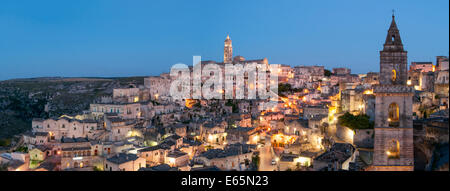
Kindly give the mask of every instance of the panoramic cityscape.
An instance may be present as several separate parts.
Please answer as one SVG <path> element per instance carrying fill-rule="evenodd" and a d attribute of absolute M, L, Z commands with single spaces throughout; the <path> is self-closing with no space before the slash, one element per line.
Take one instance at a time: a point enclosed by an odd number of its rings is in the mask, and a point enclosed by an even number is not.
<path fill-rule="evenodd" d="M 259 57 L 241 55 L 240 46 L 248 46 L 234 39 L 233 32 L 223 31 L 223 41 L 208 42 L 221 49 L 216 58 L 210 55 L 191 55 L 187 60 L 194 60 L 187 65 L 173 63 L 173 67 L 157 68 L 150 72 L 165 71 L 153 75 L 121 77 L 40 77 L 32 75 L 28 78 L 22 76 L 0 80 L 0 171 L 449 171 L 448 155 L 449 105 L 449 55 L 425 55 L 429 60 L 415 60 L 410 58 L 408 32 L 399 23 L 407 23 L 408 17 L 399 17 L 395 10 L 378 17 L 385 27 L 381 29 L 383 38 L 369 39 L 379 47 L 370 52 L 379 59 L 373 70 L 355 73 L 352 64 L 339 66 L 271 63 L 270 55 Z M 352 30 L 358 31 L 358 24 Z"/>

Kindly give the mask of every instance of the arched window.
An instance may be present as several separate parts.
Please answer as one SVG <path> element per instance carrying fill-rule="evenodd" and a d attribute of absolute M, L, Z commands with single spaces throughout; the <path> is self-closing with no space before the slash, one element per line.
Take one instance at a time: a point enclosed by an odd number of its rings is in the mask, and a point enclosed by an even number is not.
<path fill-rule="evenodd" d="M 389 105 L 388 114 L 388 118 L 389 126 L 392 127 L 398 127 L 399 125 L 399 108 L 398 104 L 394 103 L 392 103 Z"/>
<path fill-rule="evenodd" d="M 395 82 L 397 77 L 396 72 L 396 70 L 394 69 L 392 70 L 391 79 L 394 83 Z"/>
<path fill-rule="evenodd" d="M 390 158 L 399 158 L 400 156 L 400 144 L 398 140 L 391 140 L 388 144 L 388 151 L 387 149 L 386 153 L 389 159 Z"/>

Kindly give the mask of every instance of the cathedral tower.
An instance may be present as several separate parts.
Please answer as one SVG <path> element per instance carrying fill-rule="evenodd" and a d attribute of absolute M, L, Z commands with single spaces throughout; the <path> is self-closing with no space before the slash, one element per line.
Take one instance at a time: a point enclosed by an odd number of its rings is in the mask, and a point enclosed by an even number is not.
<path fill-rule="evenodd" d="M 224 42 L 224 63 L 231 63 L 233 58 L 233 53 L 232 42 L 228 34 L 227 37 L 225 41 Z"/>
<path fill-rule="evenodd" d="M 373 170 L 380 171 L 410 171 L 414 170 L 413 139 L 412 101 L 414 90 L 407 86 L 407 52 L 404 50 L 399 31 L 396 24 L 394 15 L 392 17 L 392 22 L 389 29 L 383 49 L 380 53 L 380 84 L 374 87 L 374 93 L 376 98 L 375 107 L 375 140 L 374 147 Z"/>

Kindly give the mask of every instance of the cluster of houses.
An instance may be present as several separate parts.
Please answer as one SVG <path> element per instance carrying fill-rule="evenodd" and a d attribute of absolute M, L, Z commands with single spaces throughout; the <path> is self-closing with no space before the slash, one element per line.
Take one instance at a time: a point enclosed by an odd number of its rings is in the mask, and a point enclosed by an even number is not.
<path fill-rule="evenodd" d="M 366 114 L 372 122 L 376 116 L 375 110 L 376 100 L 373 90 L 380 80 L 379 74 L 372 72 L 362 75 L 351 74 L 350 68 L 335 68 L 327 75 L 323 66 L 297 66 L 279 65 L 279 83 L 288 84 L 294 89 L 282 93 L 275 107 L 263 110 L 261 106 L 266 100 L 247 100 L 173 100 L 168 92 L 172 79 L 168 73 L 146 78 L 142 87 L 133 86 L 114 90 L 112 97 L 103 97 L 97 102 L 91 104 L 89 110 L 77 116 L 64 115 L 58 118 L 44 119 L 33 119 L 32 130 L 22 135 L 21 142 L 28 152 L 1 153 L 0 162 L 8 165 L 8 170 L 33 170 L 40 171 L 66 170 L 139 171 L 254 170 L 328 170 L 363 170 L 372 165 L 374 145 L 374 130 L 369 128 L 365 129 L 352 129 L 338 124 L 338 118 L 347 112 L 355 115 Z M 448 103 L 448 57 L 437 57 L 436 66 L 431 63 L 413 62 L 408 73 L 408 86 L 415 88 L 413 107 L 413 115 L 423 129 L 421 131 L 428 137 L 448 143 Z M 245 64 L 252 62 L 240 56 L 232 57 L 231 40 L 227 36 L 224 63 L 203 60 L 202 64 L 222 64 L 226 63 Z M 255 61 L 264 64 L 269 64 L 266 58 Z"/>

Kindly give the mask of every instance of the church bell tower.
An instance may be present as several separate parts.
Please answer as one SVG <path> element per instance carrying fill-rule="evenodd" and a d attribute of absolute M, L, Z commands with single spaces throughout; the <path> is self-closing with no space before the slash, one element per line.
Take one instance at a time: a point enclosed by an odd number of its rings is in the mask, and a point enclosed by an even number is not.
<path fill-rule="evenodd" d="M 230 35 L 227 35 L 226 40 L 224 42 L 224 63 L 231 63 L 232 61 L 233 53 L 232 42 L 229 36 Z"/>
<path fill-rule="evenodd" d="M 374 87 L 375 101 L 375 134 L 373 164 L 371 170 L 380 171 L 410 171 L 414 170 L 413 139 L 412 101 L 414 91 L 411 87 L 407 86 L 407 53 L 404 49 L 398 28 L 395 21 L 395 17 L 393 14 L 392 20 L 385 42 L 383 50 L 380 53 L 380 84 Z"/>

